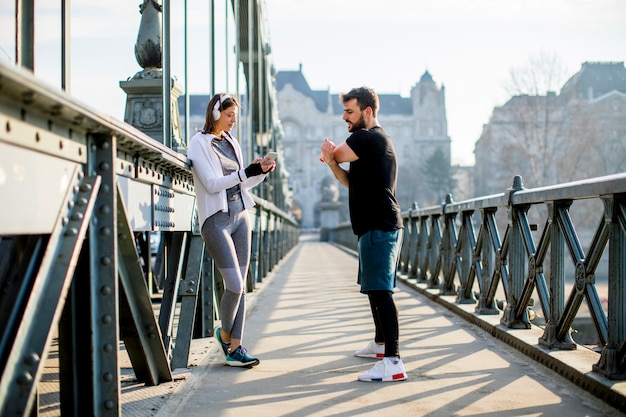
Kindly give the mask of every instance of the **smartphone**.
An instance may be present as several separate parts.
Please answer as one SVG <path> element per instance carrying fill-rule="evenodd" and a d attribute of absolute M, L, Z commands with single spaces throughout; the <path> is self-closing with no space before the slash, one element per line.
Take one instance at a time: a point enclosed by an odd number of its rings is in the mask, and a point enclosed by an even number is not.
<path fill-rule="evenodd" d="M 277 158 L 278 154 L 277 152 L 270 151 L 265 155 L 264 159 L 268 159 L 273 161 Z"/>

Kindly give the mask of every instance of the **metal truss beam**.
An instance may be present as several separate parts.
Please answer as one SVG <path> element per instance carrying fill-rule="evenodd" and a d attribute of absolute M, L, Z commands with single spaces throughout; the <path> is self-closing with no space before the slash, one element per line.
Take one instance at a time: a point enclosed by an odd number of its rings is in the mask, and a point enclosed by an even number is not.
<path fill-rule="evenodd" d="M 36 387 L 42 375 L 43 361 L 47 356 L 54 329 L 58 323 L 73 276 L 75 266 L 87 233 L 89 222 L 100 186 L 100 177 L 84 177 L 78 169 L 73 172 L 72 182 L 68 183 L 63 204 L 59 208 L 57 218 L 30 290 L 29 296 L 24 298 L 25 303 L 14 338 L 11 344 L 6 343 L 2 353 L 8 352 L 7 356 L 2 358 L 3 371 L 0 383 L 0 415 L 29 415 L 35 402 Z"/>

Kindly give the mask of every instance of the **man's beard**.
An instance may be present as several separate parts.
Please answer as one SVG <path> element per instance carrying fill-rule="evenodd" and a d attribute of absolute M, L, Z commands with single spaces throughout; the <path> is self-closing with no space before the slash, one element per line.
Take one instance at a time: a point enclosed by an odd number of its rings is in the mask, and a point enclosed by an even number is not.
<path fill-rule="evenodd" d="M 364 118 L 362 114 L 361 117 L 354 123 L 353 123 L 351 127 L 348 128 L 349 132 L 353 132 L 360 129 L 366 129 L 366 123 Z"/>

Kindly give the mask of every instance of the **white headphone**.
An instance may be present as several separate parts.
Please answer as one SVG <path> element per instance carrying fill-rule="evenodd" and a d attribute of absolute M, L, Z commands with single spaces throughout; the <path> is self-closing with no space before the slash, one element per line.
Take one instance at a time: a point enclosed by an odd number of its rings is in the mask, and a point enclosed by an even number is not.
<path fill-rule="evenodd" d="M 216 102 L 212 112 L 213 117 L 215 121 L 219 120 L 221 116 L 221 112 L 220 109 L 223 102 L 231 96 L 228 95 L 224 95 Z"/>

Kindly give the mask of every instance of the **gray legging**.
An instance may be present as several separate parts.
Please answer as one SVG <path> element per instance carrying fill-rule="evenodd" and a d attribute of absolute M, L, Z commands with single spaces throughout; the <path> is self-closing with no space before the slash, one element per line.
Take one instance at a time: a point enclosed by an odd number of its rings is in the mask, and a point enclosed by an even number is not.
<path fill-rule="evenodd" d="M 244 329 L 245 309 L 245 280 L 250 259 L 251 241 L 250 221 L 247 212 L 244 208 L 241 198 L 228 202 L 228 212 L 219 211 L 205 220 L 201 232 L 208 251 L 212 256 L 219 271 L 223 278 L 225 289 L 220 305 L 221 324 L 224 331 L 231 334 L 232 339 L 242 339 Z"/>

